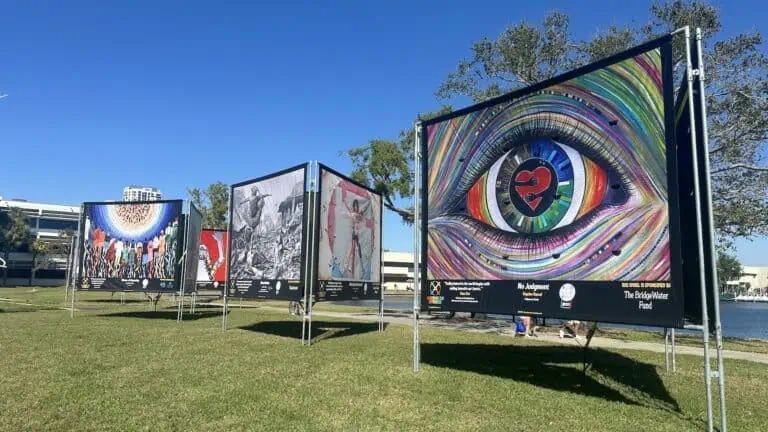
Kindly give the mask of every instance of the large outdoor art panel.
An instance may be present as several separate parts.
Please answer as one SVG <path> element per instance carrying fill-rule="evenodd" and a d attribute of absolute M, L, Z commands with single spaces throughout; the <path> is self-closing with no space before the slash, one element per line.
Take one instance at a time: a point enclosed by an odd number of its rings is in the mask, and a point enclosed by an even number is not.
<path fill-rule="evenodd" d="M 674 153 L 667 146 L 674 139 L 669 92 L 668 40 L 664 39 L 538 86 L 425 123 L 422 135 L 425 148 L 425 242 L 426 280 L 423 300 L 432 308 L 588 318 L 624 322 L 662 321 L 678 324 L 681 296 L 676 294 L 677 221 L 672 204 L 677 198 Z"/>
<path fill-rule="evenodd" d="M 382 214 L 381 195 L 366 187 L 320 164 L 320 181 L 318 229 L 317 272 L 318 285 L 317 296 L 318 300 L 376 299 L 381 297 L 381 218 Z"/>
<path fill-rule="evenodd" d="M 80 249 L 80 282 L 78 288 L 115 291 L 145 291 L 150 292 L 175 291 L 179 289 L 179 267 L 177 260 L 181 253 L 183 234 L 180 229 L 180 221 L 182 214 L 182 201 L 84 203 L 83 208 L 83 221 Z"/>
<path fill-rule="evenodd" d="M 234 185 L 232 190 L 229 261 L 229 282 L 234 295 L 259 298 L 274 298 L 299 299 L 302 293 L 301 283 L 304 255 L 303 238 L 305 226 L 305 180 L 306 166 L 297 167 L 254 180 Z"/>

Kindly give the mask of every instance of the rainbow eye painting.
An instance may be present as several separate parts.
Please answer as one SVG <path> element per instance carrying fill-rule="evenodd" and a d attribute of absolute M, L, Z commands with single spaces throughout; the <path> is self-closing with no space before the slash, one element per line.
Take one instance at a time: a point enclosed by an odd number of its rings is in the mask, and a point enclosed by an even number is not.
<path fill-rule="evenodd" d="M 664 281 L 671 280 L 666 128 L 661 49 L 655 48 L 579 76 L 493 104 L 426 124 L 426 245 L 427 279 L 435 280 Z"/>
<path fill-rule="evenodd" d="M 569 146 L 549 139 L 540 139 L 524 144 L 505 154 L 470 189 L 467 200 L 467 208 L 472 217 L 492 227 L 506 231 L 531 234 L 548 232 L 566 226 L 583 217 L 607 200 L 615 205 L 627 199 L 620 184 L 613 182 L 614 190 L 608 188 L 609 177 L 604 169 Z"/>

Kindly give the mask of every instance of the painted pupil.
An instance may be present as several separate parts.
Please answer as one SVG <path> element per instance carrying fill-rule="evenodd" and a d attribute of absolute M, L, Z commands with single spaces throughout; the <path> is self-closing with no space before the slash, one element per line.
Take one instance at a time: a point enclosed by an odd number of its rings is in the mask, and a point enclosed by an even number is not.
<path fill-rule="evenodd" d="M 628 200 L 628 192 L 616 174 L 604 170 L 596 163 L 575 149 L 550 138 L 535 138 L 515 147 L 502 157 L 484 174 L 477 180 L 467 195 L 466 211 L 471 217 L 492 227 L 524 234 L 539 234 L 570 225 L 601 205 L 620 205 Z"/>
<path fill-rule="evenodd" d="M 501 165 L 495 186 L 497 202 L 502 216 L 509 226 L 517 231 L 525 233 L 540 233 L 552 230 L 565 215 L 570 205 L 574 190 L 572 164 L 566 152 L 552 140 L 547 138 L 540 138 L 517 147 L 508 153 Z"/>
<path fill-rule="evenodd" d="M 497 200 L 501 202 L 510 201 L 519 212 L 529 217 L 534 217 L 543 214 L 552 204 L 557 194 L 557 174 L 551 164 L 541 158 L 531 158 L 518 165 L 511 177 L 507 188 L 502 183 L 497 188 Z M 510 162 L 505 159 L 505 164 Z"/>

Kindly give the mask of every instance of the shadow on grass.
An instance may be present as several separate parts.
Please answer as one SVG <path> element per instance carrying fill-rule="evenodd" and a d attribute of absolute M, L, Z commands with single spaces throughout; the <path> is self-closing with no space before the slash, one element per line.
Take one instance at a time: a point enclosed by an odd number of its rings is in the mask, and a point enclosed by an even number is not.
<path fill-rule="evenodd" d="M 175 309 L 173 310 L 143 311 L 124 312 L 99 315 L 102 317 L 119 318 L 131 318 L 152 319 L 177 320 L 177 313 Z M 221 317 L 222 313 L 213 311 L 197 312 L 193 314 L 185 311 L 183 317 L 183 321 L 194 321 L 202 319 L 217 317 Z"/>
<path fill-rule="evenodd" d="M 21 313 L 35 312 L 42 311 L 49 311 L 60 310 L 55 308 L 37 307 L 31 307 L 27 308 L 19 308 L 17 309 L 13 308 L 5 309 L 0 307 L 0 314 Z"/>
<path fill-rule="evenodd" d="M 196 310 L 218 310 L 220 315 L 221 313 L 223 308 L 222 306 L 207 304 L 196 304 L 195 307 Z M 185 306 L 185 311 L 189 309 L 189 305 L 187 303 Z M 229 307 L 229 312 L 231 312 L 233 308 Z"/>
<path fill-rule="evenodd" d="M 321 321 L 313 320 L 312 325 L 312 344 L 322 340 L 350 336 L 378 331 L 378 323 L 374 322 L 357 322 Z M 291 338 L 300 339 L 302 334 L 302 321 L 265 321 L 251 325 L 239 327 L 239 329 L 256 332 Z M 388 323 L 385 323 L 385 330 Z"/>
<path fill-rule="evenodd" d="M 434 366 L 467 371 L 524 382 L 543 388 L 605 399 L 609 401 L 644 406 L 681 414 L 680 406 L 667 390 L 654 365 L 643 363 L 616 353 L 600 349 L 589 349 L 591 368 L 585 375 L 582 369 L 583 351 L 580 347 L 558 346 L 533 346 L 470 344 L 425 344 L 421 346 L 422 362 Z M 616 385 L 608 386 L 607 381 L 614 381 Z"/>
<path fill-rule="evenodd" d="M 150 303 L 145 299 L 124 299 L 121 303 L 121 299 L 85 299 L 83 300 L 77 300 L 78 302 L 87 303 L 101 303 L 116 304 L 125 303 L 125 304 Z"/>

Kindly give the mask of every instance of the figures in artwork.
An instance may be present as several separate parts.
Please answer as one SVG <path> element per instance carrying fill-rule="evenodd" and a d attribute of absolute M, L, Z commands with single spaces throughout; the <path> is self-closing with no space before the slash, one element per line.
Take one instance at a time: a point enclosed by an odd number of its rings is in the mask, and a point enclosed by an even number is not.
<path fill-rule="evenodd" d="M 352 201 L 352 209 L 344 202 L 345 209 L 347 210 L 346 215 L 350 221 L 351 233 L 351 239 L 347 249 L 344 271 L 344 277 L 363 280 L 363 252 L 361 247 L 360 238 L 365 220 L 372 220 L 371 215 L 367 216 L 370 205 L 367 201 L 365 205 L 362 209 L 357 198 Z M 366 258 L 370 261 L 370 255 L 367 251 Z M 370 264 L 366 267 L 370 268 Z"/>
<path fill-rule="evenodd" d="M 321 237 L 319 251 L 319 279 L 325 280 L 364 281 L 378 282 L 380 277 L 379 273 L 380 249 L 380 196 L 369 190 L 326 170 L 321 170 L 320 225 Z"/>
<path fill-rule="evenodd" d="M 165 279 L 174 277 L 178 237 L 178 213 L 167 209 L 153 210 L 146 207 L 167 205 L 165 204 L 131 204 L 129 205 L 111 205 L 119 208 L 110 210 L 106 205 L 95 205 L 87 209 L 88 213 L 85 230 L 85 241 L 82 258 L 85 276 L 95 278 L 114 278 L 129 279 L 150 278 Z M 145 232 L 140 231 L 144 226 L 148 228 Z M 158 225 L 163 228 L 153 228 Z"/>
<path fill-rule="evenodd" d="M 304 214 L 304 169 L 298 169 L 288 173 L 238 186 L 233 189 L 232 208 L 232 229 L 231 278 L 235 280 L 280 279 L 296 279 L 300 278 L 301 258 L 302 218 Z"/>
<path fill-rule="evenodd" d="M 225 281 L 226 267 L 226 257 L 225 250 L 227 246 L 227 233 L 224 231 L 219 231 L 207 229 L 203 229 L 201 232 L 199 250 L 199 262 L 197 270 L 197 283 L 216 282 L 222 283 Z"/>

